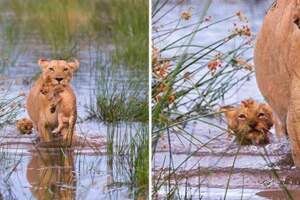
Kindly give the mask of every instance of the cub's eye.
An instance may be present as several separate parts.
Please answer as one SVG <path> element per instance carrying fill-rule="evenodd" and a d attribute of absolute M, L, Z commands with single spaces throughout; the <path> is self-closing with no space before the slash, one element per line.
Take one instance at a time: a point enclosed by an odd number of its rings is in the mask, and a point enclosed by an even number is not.
<path fill-rule="evenodd" d="M 64 71 L 68 71 L 68 68 L 64 68 Z"/>
<path fill-rule="evenodd" d="M 258 116 L 258 118 L 261 118 L 265 116 L 265 114 L 263 113 L 259 113 Z"/>
<path fill-rule="evenodd" d="M 240 114 L 238 117 L 238 118 L 243 120 L 246 119 L 246 115 L 244 114 Z"/>
<path fill-rule="evenodd" d="M 52 67 L 49 68 L 50 71 L 54 71 L 54 68 Z"/>

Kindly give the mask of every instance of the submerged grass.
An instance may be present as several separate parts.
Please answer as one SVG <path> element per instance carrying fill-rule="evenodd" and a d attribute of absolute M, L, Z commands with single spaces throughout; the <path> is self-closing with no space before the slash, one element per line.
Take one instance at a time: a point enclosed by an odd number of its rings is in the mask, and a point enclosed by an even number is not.
<path fill-rule="evenodd" d="M 132 194 L 136 200 L 139 198 L 144 199 L 148 197 L 148 183 L 149 151 L 148 147 L 149 141 L 149 132 L 147 124 L 133 125 L 128 125 L 121 123 L 123 124 L 112 124 L 108 126 L 107 137 L 108 138 L 107 151 L 112 157 L 110 160 L 110 165 L 116 165 L 119 170 L 118 170 L 117 174 L 128 177 L 124 180 L 128 180 L 122 184 L 130 185 L 132 188 Z M 115 179 L 116 183 L 121 180 Z"/>
<path fill-rule="evenodd" d="M 0 97 L 0 127 L 2 127 L 7 124 L 12 123 L 14 122 L 16 117 L 21 111 L 23 106 L 22 106 L 24 98 L 24 96 L 23 94 L 13 97 L 9 97 L 7 96 L 9 95 L 1 93 L 4 96 Z"/>

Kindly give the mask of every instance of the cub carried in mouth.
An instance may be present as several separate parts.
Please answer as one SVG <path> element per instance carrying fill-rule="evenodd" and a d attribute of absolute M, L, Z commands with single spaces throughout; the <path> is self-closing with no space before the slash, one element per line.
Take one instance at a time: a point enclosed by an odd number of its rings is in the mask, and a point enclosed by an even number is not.
<path fill-rule="evenodd" d="M 50 103 L 50 113 L 57 114 L 58 123 L 58 127 L 53 130 L 52 129 L 52 133 L 56 135 L 60 133 L 61 132 L 63 128 L 67 128 L 71 129 L 70 131 L 72 134 L 74 128 L 73 124 L 75 124 L 76 116 L 76 108 L 73 107 L 76 106 L 76 103 L 71 103 L 70 101 L 69 94 L 70 94 L 67 90 L 69 89 L 68 84 L 58 84 L 50 79 L 52 78 L 47 77 L 43 83 L 40 90 L 41 94 L 45 96 L 45 97 Z M 63 136 L 66 137 L 66 135 Z"/>
<path fill-rule="evenodd" d="M 48 76 L 42 85 L 40 90 L 41 94 L 45 95 L 45 96 L 49 102 L 51 102 L 50 112 L 53 113 L 56 111 L 56 108 L 58 104 L 62 99 L 60 95 L 61 92 L 63 92 L 66 85 L 60 84 L 55 85 L 51 80 Z"/>
<path fill-rule="evenodd" d="M 221 107 L 220 111 L 224 112 L 227 120 L 228 128 L 228 132 L 230 136 L 235 135 L 239 144 L 243 145 L 247 145 L 251 144 L 258 145 L 269 144 L 269 131 L 274 123 L 272 112 L 271 108 L 266 104 L 262 103 L 258 103 L 250 98 L 246 100 L 242 101 L 240 105 L 236 107 L 230 106 Z"/>

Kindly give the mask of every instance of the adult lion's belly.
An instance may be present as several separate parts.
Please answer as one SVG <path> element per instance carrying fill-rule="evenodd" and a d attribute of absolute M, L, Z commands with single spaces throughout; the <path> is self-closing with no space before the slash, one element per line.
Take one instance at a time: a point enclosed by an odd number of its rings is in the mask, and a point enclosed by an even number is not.
<path fill-rule="evenodd" d="M 284 7 L 286 5 L 279 5 L 285 8 L 278 9 L 278 8 L 271 9 L 266 16 L 262 27 L 257 37 L 256 45 L 254 53 L 254 58 L 256 73 L 256 77 L 259 88 L 262 94 L 283 123 L 285 123 L 288 108 L 290 93 L 290 82 L 291 78 L 290 75 L 291 71 L 290 67 L 290 45 L 288 42 L 290 35 L 286 32 L 294 28 L 292 23 L 288 23 L 291 19 L 290 13 L 291 5 Z M 279 18 L 282 23 L 278 23 Z"/>

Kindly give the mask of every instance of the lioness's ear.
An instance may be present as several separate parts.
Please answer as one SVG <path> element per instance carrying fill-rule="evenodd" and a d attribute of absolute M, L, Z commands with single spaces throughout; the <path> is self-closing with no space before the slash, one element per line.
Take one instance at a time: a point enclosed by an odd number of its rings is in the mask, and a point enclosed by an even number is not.
<path fill-rule="evenodd" d="M 69 67 L 71 67 L 73 71 L 77 71 L 80 65 L 79 61 L 76 59 L 74 61 L 70 62 L 68 62 Z"/>
<path fill-rule="evenodd" d="M 42 58 L 38 60 L 38 64 L 41 68 L 42 69 L 46 68 L 49 64 L 49 61 L 47 59 L 43 58 Z"/>

